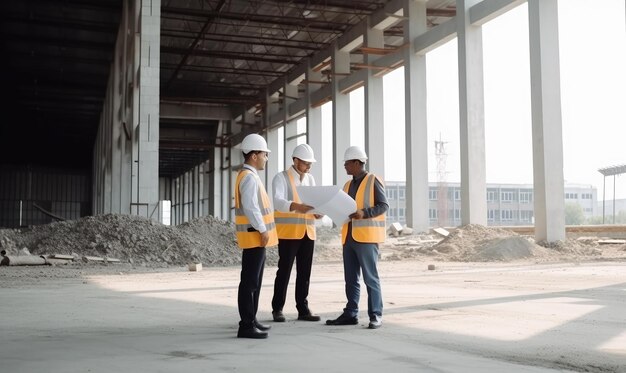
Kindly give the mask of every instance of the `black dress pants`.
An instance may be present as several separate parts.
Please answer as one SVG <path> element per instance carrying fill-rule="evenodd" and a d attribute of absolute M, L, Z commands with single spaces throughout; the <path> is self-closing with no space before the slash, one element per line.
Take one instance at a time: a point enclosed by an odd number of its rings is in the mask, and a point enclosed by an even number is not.
<path fill-rule="evenodd" d="M 280 239 L 278 244 L 279 254 L 278 268 L 274 286 L 274 293 L 272 301 L 272 307 L 273 311 L 282 311 L 286 300 L 287 289 L 294 261 L 296 261 L 296 271 L 297 271 L 295 295 L 296 305 L 299 315 L 306 315 L 310 313 L 307 297 L 308 297 L 310 280 L 314 246 L 315 242 L 306 235 L 301 239 Z"/>
<path fill-rule="evenodd" d="M 240 282 L 238 290 L 238 308 L 241 320 L 239 324 L 240 328 L 245 329 L 253 327 L 257 312 L 266 256 L 265 247 L 259 247 L 257 248 L 243 249 L 242 258 L 242 266 Z"/>

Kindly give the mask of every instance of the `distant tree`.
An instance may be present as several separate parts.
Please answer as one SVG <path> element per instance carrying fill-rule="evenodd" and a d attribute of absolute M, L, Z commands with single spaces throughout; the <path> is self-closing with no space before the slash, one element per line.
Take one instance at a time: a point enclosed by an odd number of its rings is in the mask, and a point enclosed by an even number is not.
<path fill-rule="evenodd" d="M 602 216 L 591 216 L 593 217 L 589 217 L 586 221 L 585 224 L 590 225 L 601 225 L 602 223 Z"/>
<path fill-rule="evenodd" d="M 565 203 L 565 225 L 582 225 L 585 220 L 584 213 L 582 208 L 579 204 L 575 203 Z"/>
<path fill-rule="evenodd" d="M 626 224 L 626 210 L 621 210 L 616 214 L 615 219 L 615 224 Z M 586 224 L 593 225 L 598 225 L 602 224 L 602 216 L 594 216 L 587 219 Z M 604 224 L 613 224 L 613 217 L 612 213 L 605 215 L 604 220 Z"/>

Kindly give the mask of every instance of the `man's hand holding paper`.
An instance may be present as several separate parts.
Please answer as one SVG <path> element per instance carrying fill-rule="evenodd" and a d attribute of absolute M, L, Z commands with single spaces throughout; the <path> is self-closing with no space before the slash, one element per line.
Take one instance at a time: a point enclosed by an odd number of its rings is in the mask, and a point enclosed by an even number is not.
<path fill-rule="evenodd" d="M 357 210 L 355 201 L 338 186 L 297 186 L 297 192 L 302 202 L 307 205 L 314 206 L 316 208 L 308 213 L 328 215 L 338 227 L 350 220 L 349 215 L 353 213 Z"/>

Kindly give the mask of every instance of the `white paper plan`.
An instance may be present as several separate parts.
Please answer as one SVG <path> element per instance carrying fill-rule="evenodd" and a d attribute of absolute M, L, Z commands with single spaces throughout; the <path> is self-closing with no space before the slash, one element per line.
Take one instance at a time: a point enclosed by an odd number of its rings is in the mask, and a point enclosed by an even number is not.
<path fill-rule="evenodd" d="M 349 221 L 349 215 L 355 212 L 357 209 L 355 200 L 353 199 L 339 187 L 334 186 L 297 186 L 297 191 L 302 203 L 315 207 L 310 213 L 314 213 L 327 215 L 338 227 Z"/>

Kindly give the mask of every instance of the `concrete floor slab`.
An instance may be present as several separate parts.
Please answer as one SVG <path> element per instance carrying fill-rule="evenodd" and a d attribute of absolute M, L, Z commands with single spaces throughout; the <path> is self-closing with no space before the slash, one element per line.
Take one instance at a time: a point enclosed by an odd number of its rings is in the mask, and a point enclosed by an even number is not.
<path fill-rule="evenodd" d="M 4 283 L 0 291 L 0 362 L 0 372 L 215 372 L 386 372 L 540 372 L 555 371 L 626 372 L 626 262 L 549 264 L 436 263 L 437 270 L 428 272 L 425 261 L 380 262 L 385 309 L 383 327 L 378 330 L 367 330 L 367 292 L 362 288 L 360 325 L 332 327 L 319 322 L 297 322 L 292 283 L 289 289 L 285 323 L 270 322 L 274 268 L 266 268 L 258 318 L 273 327 L 267 340 L 244 340 L 236 338 L 238 316 L 236 302 L 239 268 L 206 268 L 201 272 L 187 272 L 185 268 L 168 269 L 162 272 L 106 275 L 90 274 L 87 269 L 83 278 L 55 278 L 33 283 L 10 278 L 8 271 L 0 276 Z M 337 317 L 345 304 L 342 264 L 331 263 L 314 265 L 309 301 L 313 310 L 325 319 Z M 49 269 L 37 268 L 31 270 L 39 274 Z"/>

